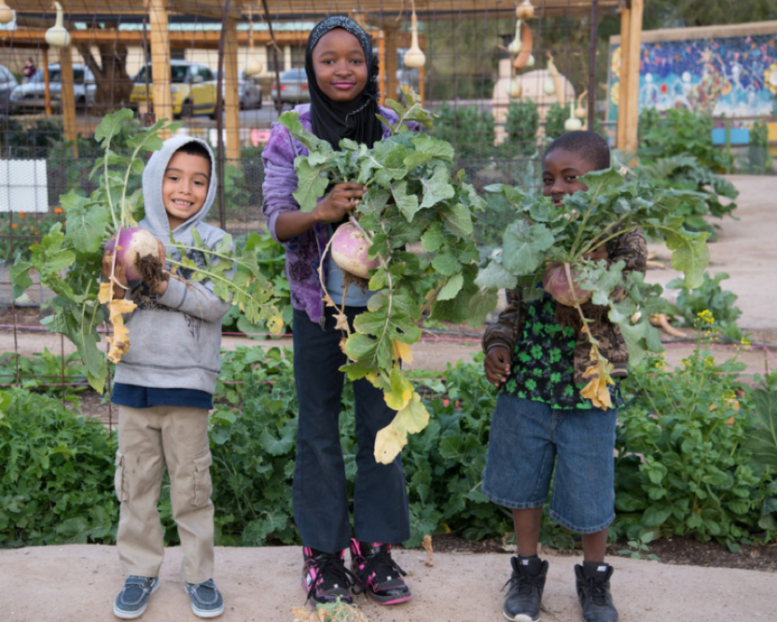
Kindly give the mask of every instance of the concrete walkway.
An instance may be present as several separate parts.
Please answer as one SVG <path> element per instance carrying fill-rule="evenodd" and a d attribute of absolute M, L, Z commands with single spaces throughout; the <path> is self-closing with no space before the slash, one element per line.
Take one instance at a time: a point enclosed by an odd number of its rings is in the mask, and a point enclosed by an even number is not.
<path fill-rule="evenodd" d="M 744 622 L 777 620 L 777 577 L 773 572 L 671 565 L 650 561 L 617 557 L 608 559 L 616 569 L 612 579 L 613 596 L 622 622 Z M 0 599 L 3 622 L 100 622 L 115 620 L 111 605 L 123 582 L 115 547 L 91 545 L 69 545 L 0 551 Z M 387 609 L 357 596 L 356 603 L 372 622 L 482 622 L 503 620 L 501 588 L 510 575 L 509 554 L 442 553 L 434 556 L 434 567 L 424 565 L 428 558 L 423 550 L 396 551 L 396 560 L 406 571 L 415 597 L 408 603 Z M 298 547 L 268 547 L 264 548 L 218 548 L 216 554 L 216 580 L 225 597 L 226 611 L 220 619 L 226 622 L 293 622 L 292 608 L 303 606 L 305 596 L 300 585 L 301 551 Z M 550 564 L 544 599 L 543 622 L 579 622 L 580 612 L 575 593 L 573 564 L 580 563 L 581 557 L 544 553 Z M 162 583 L 141 619 L 146 622 L 196 621 L 178 574 L 182 559 L 180 548 L 169 549 L 161 573 Z"/>

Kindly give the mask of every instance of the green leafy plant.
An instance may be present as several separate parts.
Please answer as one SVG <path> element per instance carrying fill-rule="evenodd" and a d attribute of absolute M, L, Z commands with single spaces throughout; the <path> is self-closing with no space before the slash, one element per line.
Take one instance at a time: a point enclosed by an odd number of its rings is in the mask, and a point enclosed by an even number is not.
<path fill-rule="evenodd" d="M 58 400 L 20 388 L 0 392 L 0 462 L 3 466 L 0 476 L 0 547 L 5 547 L 92 542 L 110 544 L 114 542 L 118 517 L 118 508 L 113 487 L 113 469 L 116 447 L 116 437 L 111 438 L 101 423 L 76 415 Z"/>
<path fill-rule="evenodd" d="M 509 158 L 520 156 L 532 156 L 536 154 L 537 150 L 536 138 L 539 127 L 539 113 L 536 105 L 532 99 L 520 99 L 511 101 L 508 107 L 505 127 L 506 137 L 497 150 L 498 157 Z"/>
<path fill-rule="evenodd" d="M 493 115 L 490 110 L 481 110 L 476 106 L 452 106 L 446 103 L 435 114 L 435 137 L 452 145 L 459 162 L 478 160 L 487 160 L 494 156 L 495 128 L 495 123 Z"/>
<path fill-rule="evenodd" d="M 31 257 L 27 260 L 17 257 L 11 271 L 14 298 L 19 296 L 33 283 L 29 271 L 37 271 L 42 284 L 53 290 L 56 295 L 50 304 L 55 313 L 42 321 L 51 331 L 64 334 L 75 344 L 86 367 L 89 384 L 102 394 L 108 370 L 104 354 L 98 350 L 97 327 L 108 318 L 113 328 L 108 357 L 115 364 L 129 347 L 128 333 L 121 314 L 131 312 L 136 306 L 129 299 L 115 300 L 111 283 L 100 284 L 103 247 L 110 237 L 136 224 L 138 206 L 142 204 L 142 188 L 129 192 L 131 178 L 142 174 L 145 164 L 141 153 L 161 149 L 163 142 L 157 133 L 161 130 L 175 131 L 181 124 L 167 124 L 164 119 L 128 138 L 123 135 L 134 128 L 132 111 L 124 109 L 105 117 L 95 130 L 95 138 L 102 146 L 104 154 L 95 164 L 92 174 L 99 174 L 99 185 L 88 198 L 72 192 L 61 198 L 69 226 L 63 233 L 61 223 L 54 224 L 38 243 L 31 247 Z M 178 269 L 190 270 L 192 282 L 208 279 L 213 281 L 216 295 L 239 306 L 251 322 L 265 320 L 276 330 L 280 330 L 280 317 L 271 300 L 273 288 L 259 270 L 253 253 L 234 256 L 231 236 L 225 235 L 215 249 L 207 249 L 194 231 L 194 244 L 187 246 L 173 242 L 180 253 L 182 260 L 166 259 L 173 267 L 172 279 Z M 111 148 L 117 136 L 131 151 L 130 155 L 120 155 Z M 196 251 L 205 265 L 198 265 L 187 257 L 187 251 Z M 236 264 L 235 276 L 226 275 Z"/>
<path fill-rule="evenodd" d="M 634 538 L 627 541 L 628 549 L 619 550 L 618 554 L 623 555 L 627 555 L 633 559 L 649 559 L 655 561 L 661 561 L 658 556 L 649 552 L 649 544 L 654 538 L 654 532 L 647 531 Z"/>
<path fill-rule="evenodd" d="M 683 217 L 684 226 L 690 230 L 711 232 L 710 240 L 715 241 L 718 226 L 709 224 L 704 217 L 710 216 L 721 219 L 735 210 L 736 204 L 733 200 L 737 198 L 739 193 L 732 183 L 699 162 L 695 157 L 686 155 L 675 155 L 654 160 L 640 158 L 640 165 L 634 169 L 638 177 L 646 182 L 665 187 L 698 192 L 703 200 L 692 199 L 680 202 L 677 206 L 677 215 Z M 721 198 L 729 199 L 726 203 L 721 202 Z"/>
<path fill-rule="evenodd" d="M 589 191 L 566 196 L 562 204 L 556 206 L 550 197 L 532 197 L 519 188 L 506 185 L 489 186 L 486 190 L 502 195 L 515 209 L 515 219 L 506 229 L 502 248 L 492 253 L 491 260 L 478 276 L 476 283 L 488 292 L 501 288 L 523 288 L 524 300 L 533 300 L 544 293 L 539 286 L 548 269 L 559 273 L 565 285 L 554 295 L 572 293 L 571 299 L 563 302 L 576 308 L 584 325 L 588 322 L 578 301 L 586 289 L 593 304 L 609 306 L 609 320 L 619 326 L 628 347 L 631 365 L 637 365 L 647 350 L 661 350 L 657 332 L 647 319 L 662 307 L 661 287 L 644 283 L 643 274 L 637 271 L 623 275 L 624 261 L 608 266 L 605 261 L 595 262 L 585 259 L 585 255 L 616 237 L 640 228 L 664 239 L 673 253 L 671 266 L 685 273 L 685 282 L 690 288 L 699 285 L 709 258 L 705 232 L 695 233 L 683 230 L 682 219 L 674 214 L 678 202 L 694 198 L 688 194 L 639 183 L 627 183 L 622 174 L 609 169 L 586 175 L 583 179 Z M 590 364 L 585 373 L 591 380 L 581 391 L 581 395 L 606 408 L 611 405 L 607 384 L 613 384 L 609 363 L 598 350 L 598 343 L 589 331 L 585 331 L 591 345 Z M 575 281 L 581 291 L 573 293 Z"/>
<path fill-rule="evenodd" d="M 273 286 L 273 291 L 283 322 L 280 333 L 290 333 L 292 322 L 292 312 L 289 283 L 285 275 L 285 250 L 283 245 L 273 240 L 269 233 L 260 234 L 253 232 L 246 236 L 242 236 L 235 239 L 236 248 L 255 254 L 259 270 Z M 258 339 L 264 339 L 269 328 L 265 322 L 250 322 L 238 307 L 233 306 L 223 318 L 222 326 L 225 331 L 237 331 Z"/>
<path fill-rule="evenodd" d="M 302 211 L 311 211 L 332 182 L 356 181 L 368 187 L 351 221 L 369 243 L 369 259 L 377 258 L 380 266 L 371 273 L 368 286 L 375 294 L 369 299 L 368 310 L 356 318 L 352 333 L 342 310 L 338 314 L 338 328 L 349 334 L 344 349 L 351 361 L 343 368 L 351 379 L 366 378 L 383 391 L 387 405 L 399 412 L 392 423 L 377 434 L 375 452 L 376 459 L 389 464 L 407 441 L 407 435 L 422 430 L 429 418 L 426 409 L 402 371 L 401 360 L 411 360 L 410 345 L 421 339 L 417 322 L 424 310 L 430 310 L 431 319 L 460 323 L 467 320 L 479 325 L 496 303 L 496 292 L 479 291 L 474 284 L 479 256 L 472 238 L 474 214 L 483 209 L 483 202 L 461 173 L 452 179 L 453 148 L 449 143 L 424 133 L 410 131 L 404 122 L 413 121 L 431 127 L 432 119 L 411 89 L 403 88 L 408 107 L 389 101 L 399 120 L 393 124 L 380 117 L 394 134 L 370 148 L 346 139 L 341 141 L 339 152 L 303 128 L 296 113 L 285 113 L 279 120 L 311 153 L 295 158 L 299 188 L 293 193 Z M 420 255 L 405 250 L 410 245 L 420 245 L 424 252 Z M 326 304 L 335 306 L 329 297 Z"/>
<path fill-rule="evenodd" d="M 676 303 L 667 305 L 667 313 L 680 320 L 687 326 L 694 326 L 698 319 L 698 315 L 706 310 L 710 312 L 720 333 L 725 337 L 732 340 L 738 340 L 742 339 L 742 334 L 736 323 L 742 312 L 735 304 L 738 297 L 730 291 L 722 289 L 720 283 L 730 276 L 726 273 L 718 273 L 711 277 L 708 272 L 704 272 L 702 283 L 697 287 L 692 289 L 688 288 L 681 279 L 674 279 L 667 284 L 666 288 L 679 290 Z"/>
<path fill-rule="evenodd" d="M 54 396 L 65 395 L 73 401 L 78 402 L 71 396 L 86 390 L 87 386 L 79 383 L 86 383 L 86 371 L 77 353 L 73 353 L 64 358 L 53 354 L 46 347 L 43 352 L 34 354 L 31 359 L 14 353 L 5 353 L 0 356 L 0 383 L 9 384 L 19 381 L 26 389 L 34 389 Z"/>
<path fill-rule="evenodd" d="M 752 124 L 750 131 L 750 139 L 742 172 L 754 174 L 767 174 L 773 171 L 773 159 L 769 152 L 768 125 L 764 122 L 757 121 Z"/>
<path fill-rule="evenodd" d="M 562 135 L 565 131 L 564 124 L 568 116 L 568 112 L 557 103 L 552 103 L 547 111 L 544 125 L 546 142 L 548 142 Z"/>
<path fill-rule="evenodd" d="M 757 522 L 761 479 L 751 465 L 751 453 L 745 446 L 748 431 L 750 402 L 736 373 L 745 368 L 735 357 L 719 364 L 709 348 L 714 338 L 714 321 L 709 313 L 699 315 L 696 349 L 675 370 L 668 370 L 662 358 L 648 356 L 621 385 L 627 406 L 620 410 L 616 444 L 616 521 L 612 528 L 614 534 L 634 539 L 649 528 L 664 537 L 687 536 L 704 541 L 714 538 L 734 548 L 744 539 L 749 537 Z"/>

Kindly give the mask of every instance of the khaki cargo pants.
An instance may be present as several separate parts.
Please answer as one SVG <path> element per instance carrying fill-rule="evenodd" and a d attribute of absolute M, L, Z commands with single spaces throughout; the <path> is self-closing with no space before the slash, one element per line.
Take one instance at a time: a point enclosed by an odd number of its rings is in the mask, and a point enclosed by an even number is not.
<path fill-rule="evenodd" d="M 158 576 L 164 553 L 163 533 L 157 508 L 165 465 L 169 472 L 172 514 L 177 526 L 184 556 L 183 573 L 186 583 L 201 583 L 213 577 L 214 559 L 214 508 L 210 498 L 212 488 L 209 467 L 212 461 L 208 440 L 208 410 L 199 408 L 157 406 L 141 409 L 119 406 L 119 447 L 116 457 L 115 487 L 120 503 L 120 515 L 117 538 L 117 546 L 123 570 L 126 574 L 153 577 Z"/>

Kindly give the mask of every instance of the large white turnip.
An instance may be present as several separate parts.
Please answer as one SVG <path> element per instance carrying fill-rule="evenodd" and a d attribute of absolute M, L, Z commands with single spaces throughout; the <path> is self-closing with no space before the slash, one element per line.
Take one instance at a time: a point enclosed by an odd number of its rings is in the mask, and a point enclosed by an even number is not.
<path fill-rule="evenodd" d="M 163 247 L 157 238 L 147 230 L 138 227 L 122 228 L 117 241 L 115 235 L 106 243 L 105 250 L 109 252 L 115 252 L 117 259 L 121 261 L 125 268 L 128 280 L 144 279 L 153 289 L 157 282 L 167 280 L 167 275 L 164 270 Z"/>
<path fill-rule="evenodd" d="M 379 259 L 368 260 L 367 255 L 371 243 L 357 227 L 352 222 L 346 222 L 338 227 L 333 237 L 331 248 L 332 257 L 336 264 L 344 271 L 364 279 L 369 278 L 369 270 L 379 267 Z"/>
<path fill-rule="evenodd" d="M 562 262 L 553 262 L 548 265 L 545 271 L 543 278 L 543 289 L 549 293 L 558 302 L 563 305 L 570 306 L 575 306 L 575 304 L 583 304 L 589 301 L 593 292 L 581 288 L 575 281 L 580 271 L 571 266 L 569 273 L 573 279 L 571 285 L 567 276 L 566 264 Z"/>

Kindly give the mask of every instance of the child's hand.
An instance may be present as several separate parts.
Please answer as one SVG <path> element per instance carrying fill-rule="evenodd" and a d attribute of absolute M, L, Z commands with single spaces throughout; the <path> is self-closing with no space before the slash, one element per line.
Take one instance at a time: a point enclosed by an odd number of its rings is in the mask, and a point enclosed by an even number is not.
<path fill-rule="evenodd" d="M 497 387 L 506 381 L 511 371 L 510 367 L 511 359 L 508 348 L 501 346 L 496 346 L 489 351 L 485 359 L 485 369 L 488 381 Z"/>
<path fill-rule="evenodd" d="M 115 265 L 113 268 L 113 299 L 123 299 L 125 296 L 125 292 L 128 285 L 128 280 L 126 274 L 126 269 L 123 263 L 120 259 L 116 258 Z M 106 251 L 103 257 L 101 267 L 102 273 L 107 282 L 110 280 L 113 260 L 113 253 L 110 251 Z"/>
<path fill-rule="evenodd" d="M 165 293 L 168 285 L 168 278 L 157 278 L 159 279 L 154 279 L 150 286 L 153 292 L 161 296 Z M 163 243 L 158 239 L 159 258 L 161 263 L 161 277 L 167 276 L 167 272 L 165 271 L 166 259 L 166 249 Z"/>
<path fill-rule="evenodd" d="M 335 185 L 331 192 L 319 202 L 312 212 L 317 221 L 330 222 L 336 222 L 341 220 L 347 212 L 356 208 L 360 203 L 360 199 L 368 189 L 359 183 L 349 182 Z"/>

